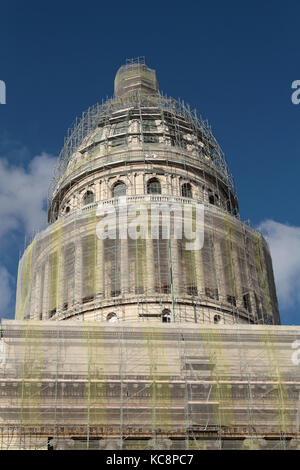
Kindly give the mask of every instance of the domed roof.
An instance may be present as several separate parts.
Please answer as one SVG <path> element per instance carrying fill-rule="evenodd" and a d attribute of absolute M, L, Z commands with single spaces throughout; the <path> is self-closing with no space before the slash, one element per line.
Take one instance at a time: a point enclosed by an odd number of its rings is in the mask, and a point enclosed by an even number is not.
<path fill-rule="evenodd" d="M 161 153 L 162 160 L 168 152 L 168 159 L 176 158 L 180 158 L 210 173 L 217 174 L 218 178 L 234 190 L 233 181 L 226 164 L 225 158 L 208 124 L 183 102 L 162 95 L 159 91 L 155 71 L 147 67 L 143 60 L 140 58 L 120 67 L 115 77 L 115 96 L 102 103 L 88 109 L 69 131 L 63 148 L 59 156 L 58 163 L 49 193 L 49 208 L 53 207 L 53 202 L 61 190 L 85 172 L 91 171 L 103 166 L 109 157 L 109 161 L 118 160 L 121 152 L 128 158 L 135 151 L 142 160 L 152 153 Z"/>
<path fill-rule="evenodd" d="M 158 92 L 159 88 L 158 82 L 156 76 L 156 72 L 146 66 L 145 61 L 143 57 L 138 57 L 140 58 L 129 60 L 127 61 L 126 65 L 121 66 L 118 71 L 115 78 L 114 87 L 115 96 L 117 97 L 122 96 L 134 90 L 138 90 L 142 93 L 147 94 L 154 94 Z"/>

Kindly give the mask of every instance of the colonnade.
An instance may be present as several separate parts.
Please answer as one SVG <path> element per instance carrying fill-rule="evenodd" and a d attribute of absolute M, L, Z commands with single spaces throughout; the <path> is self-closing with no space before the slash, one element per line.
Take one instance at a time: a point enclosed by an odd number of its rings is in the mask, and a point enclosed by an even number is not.
<path fill-rule="evenodd" d="M 142 258 L 138 258 L 134 252 L 130 250 L 128 239 L 115 240 L 111 248 L 107 248 L 106 241 L 95 237 L 95 251 L 90 259 L 84 251 L 88 249 L 87 244 L 80 238 L 73 242 L 74 250 L 71 261 L 66 258 L 66 250 L 62 249 L 62 255 L 58 256 L 57 269 L 61 271 L 58 277 L 62 280 L 55 287 L 51 286 L 51 262 L 49 254 L 40 267 L 35 271 L 33 288 L 31 292 L 31 317 L 37 319 L 49 319 L 57 313 L 80 307 L 86 302 L 114 298 L 117 303 L 122 303 L 123 297 L 136 295 L 149 296 L 172 293 L 175 301 L 190 296 L 196 301 L 206 300 L 208 302 L 227 304 L 229 296 L 236 296 L 236 310 L 244 308 L 243 297 L 242 276 L 236 248 L 231 250 L 230 257 L 231 266 L 225 266 L 226 260 L 221 238 L 215 237 L 211 246 L 210 259 L 205 265 L 203 258 L 203 250 L 195 250 L 190 252 L 193 260 L 192 280 L 194 288 L 193 293 L 187 290 L 188 283 L 186 270 L 191 269 L 180 252 L 178 240 L 171 238 L 168 244 L 168 250 L 160 253 L 160 257 L 164 257 L 164 268 L 168 267 L 169 272 L 162 273 L 160 259 L 155 251 L 152 238 L 147 238 L 141 246 L 143 251 Z M 170 288 L 168 292 L 160 290 L 155 280 L 161 278 L 170 280 Z M 255 316 L 256 310 L 254 293 L 250 292 L 251 311 Z M 50 291 L 56 295 L 55 309 L 50 301 Z M 231 269 L 231 290 L 228 290 L 228 269 Z M 209 293 L 217 289 L 217 294 L 214 299 Z M 90 280 L 88 280 L 84 270 L 90 270 Z M 137 268 L 141 276 L 137 283 Z M 205 271 L 210 273 L 208 280 L 205 275 Z M 65 269 L 69 262 L 68 276 Z M 212 278 L 215 278 L 214 284 L 210 283 Z M 118 253 L 111 252 L 118 248 Z M 138 268 L 137 263 L 143 263 Z"/>

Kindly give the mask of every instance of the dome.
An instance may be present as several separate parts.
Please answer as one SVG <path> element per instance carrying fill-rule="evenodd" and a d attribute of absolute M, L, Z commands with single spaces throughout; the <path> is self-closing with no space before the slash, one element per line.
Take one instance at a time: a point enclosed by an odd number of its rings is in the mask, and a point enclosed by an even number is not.
<path fill-rule="evenodd" d="M 143 60 L 138 59 L 121 66 L 116 75 L 114 97 L 89 109 L 69 132 L 59 158 L 49 195 L 49 226 L 39 233 L 25 252 L 20 262 L 17 293 L 16 317 L 45 320 L 86 319 L 112 323 L 126 321 L 186 322 L 199 323 L 279 323 L 279 315 L 270 254 L 267 245 L 261 234 L 240 221 L 236 191 L 223 154 L 207 123 L 180 100 L 167 97 L 160 93 L 155 71 L 147 67 Z M 178 229 L 183 227 L 185 213 L 197 239 L 201 239 L 204 243 L 190 246 L 185 232 L 178 236 Z M 137 236 L 132 236 L 130 224 L 142 209 L 145 217 L 138 225 Z M 199 207 L 203 216 L 199 226 L 195 221 Z M 108 232 L 103 229 L 103 218 L 109 224 Z"/>
<path fill-rule="evenodd" d="M 163 95 L 159 92 L 155 71 L 150 69 L 143 63 L 129 62 L 118 70 L 115 80 L 115 96 L 101 104 L 97 104 L 87 110 L 69 131 L 63 148 L 59 156 L 58 163 L 49 193 L 49 222 L 56 220 L 61 200 L 66 190 L 86 174 L 117 163 L 121 158 L 128 163 L 155 159 L 156 163 L 160 160 L 164 162 L 167 160 L 183 167 L 193 167 L 195 171 L 205 172 L 208 178 L 217 178 L 219 184 L 229 196 L 232 213 L 238 215 L 238 206 L 233 179 L 228 169 L 224 155 L 207 122 L 187 105 L 183 102 Z"/>

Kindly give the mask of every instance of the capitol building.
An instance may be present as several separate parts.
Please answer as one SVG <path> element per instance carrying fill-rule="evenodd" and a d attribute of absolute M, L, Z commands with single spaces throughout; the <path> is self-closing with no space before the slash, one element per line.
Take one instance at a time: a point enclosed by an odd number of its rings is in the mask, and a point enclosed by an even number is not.
<path fill-rule="evenodd" d="M 89 108 L 68 132 L 49 188 L 47 228 L 34 236 L 19 262 L 15 320 L 3 320 L 0 327 L 0 449 L 272 449 L 297 449 L 300 444 L 300 377 L 295 350 L 300 338 L 300 326 L 281 326 L 270 252 L 267 243 L 259 232 L 241 220 L 236 189 L 224 155 L 208 123 L 185 103 L 160 93 L 156 73 L 139 58 L 127 61 L 116 73 L 113 98 Z"/>

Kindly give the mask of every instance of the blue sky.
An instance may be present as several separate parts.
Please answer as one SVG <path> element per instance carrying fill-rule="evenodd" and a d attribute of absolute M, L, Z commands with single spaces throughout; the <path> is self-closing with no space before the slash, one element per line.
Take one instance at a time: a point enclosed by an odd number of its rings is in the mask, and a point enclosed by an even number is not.
<path fill-rule="evenodd" d="M 43 2 L 1 1 L 0 58 L 0 79 L 5 81 L 7 89 L 7 104 L 0 106 L 0 317 L 13 317 L 14 293 L 18 257 L 24 246 L 24 233 L 39 227 L 44 216 L 43 199 L 47 192 L 48 178 L 55 156 L 59 153 L 67 129 L 75 117 L 91 105 L 113 93 L 113 79 L 118 68 L 129 57 L 145 56 L 148 65 L 156 69 L 161 90 L 171 96 L 182 98 L 208 119 L 225 154 L 237 185 L 242 220 L 250 219 L 252 226 L 260 226 L 269 240 L 274 259 L 282 323 L 299 325 L 300 288 L 300 238 L 299 191 L 300 106 L 291 103 L 292 81 L 300 79 L 299 56 L 299 29 L 300 3 L 295 1 L 238 1 L 184 2 L 168 1 L 136 2 L 62 1 Z M 18 185 L 17 196 L 11 189 Z"/>

